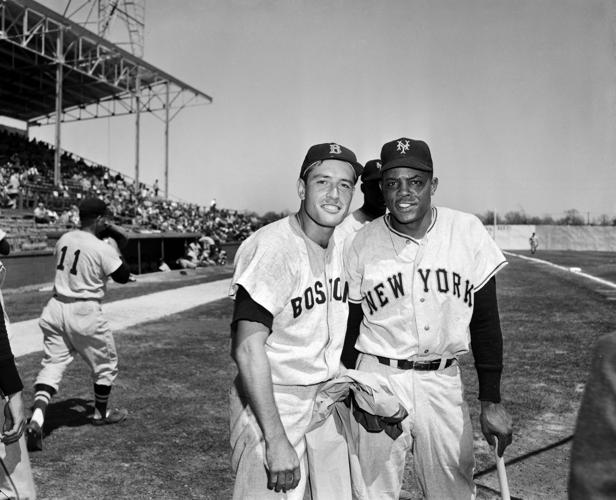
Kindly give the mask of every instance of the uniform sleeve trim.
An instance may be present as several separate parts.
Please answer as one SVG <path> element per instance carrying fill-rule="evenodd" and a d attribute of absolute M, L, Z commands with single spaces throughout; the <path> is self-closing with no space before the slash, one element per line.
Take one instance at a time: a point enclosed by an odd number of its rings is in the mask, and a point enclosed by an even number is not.
<path fill-rule="evenodd" d="M 485 286 L 485 285 L 490 279 L 491 278 L 505 266 L 509 263 L 505 260 L 504 260 L 497 265 L 484 279 L 480 284 L 475 287 L 474 291 L 476 292 Z"/>

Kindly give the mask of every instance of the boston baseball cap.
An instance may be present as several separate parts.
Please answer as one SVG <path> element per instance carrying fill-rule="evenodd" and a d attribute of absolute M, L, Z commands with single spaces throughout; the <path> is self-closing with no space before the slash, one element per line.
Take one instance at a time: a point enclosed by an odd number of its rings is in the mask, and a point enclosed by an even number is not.
<path fill-rule="evenodd" d="M 369 160 L 365 165 L 361 177 L 362 182 L 366 182 L 373 181 L 381 179 L 381 172 L 382 162 L 379 160 Z"/>
<path fill-rule="evenodd" d="M 103 216 L 108 213 L 106 203 L 100 199 L 92 197 L 90 198 L 86 198 L 80 203 L 79 208 L 79 212 L 81 219 L 87 216 L 92 217 Z"/>
<path fill-rule="evenodd" d="M 308 151 L 302 164 L 300 172 L 300 178 L 304 179 L 310 168 L 316 162 L 330 159 L 334 159 L 346 162 L 352 165 L 355 172 L 355 180 L 357 181 L 363 170 L 363 166 L 358 162 L 355 154 L 347 148 L 336 143 L 324 143 L 311 146 Z"/>
<path fill-rule="evenodd" d="M 429 172 L 433 172 L 433 165 L 430 150 L 427 144 L 423 141 L 403 137 L 384 144 L 381 151 L 381 159 L 382 163 L 381 174 L 392 168 L 399 167 L 407 167 Z"/>

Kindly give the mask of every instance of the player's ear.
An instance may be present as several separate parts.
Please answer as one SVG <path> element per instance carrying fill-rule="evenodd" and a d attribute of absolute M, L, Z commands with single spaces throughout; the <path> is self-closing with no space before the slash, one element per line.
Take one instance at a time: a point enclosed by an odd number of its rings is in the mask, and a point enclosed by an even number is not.
<path fill-rule="evenodd" d="M 306 189 L 305 181 L 301 178 L 299 178 L 297 182 L 297 187 L 298 193 L 300 200 L 304 200 L 305 199 Z"/>
<path fill-rule="evenodd" d="M 438 179 L 437 177 L 433 177 L 431 181 L 431 191 L 430 189 L 431 195 L 434 195 L 437 189 L 438 185 Z"/>

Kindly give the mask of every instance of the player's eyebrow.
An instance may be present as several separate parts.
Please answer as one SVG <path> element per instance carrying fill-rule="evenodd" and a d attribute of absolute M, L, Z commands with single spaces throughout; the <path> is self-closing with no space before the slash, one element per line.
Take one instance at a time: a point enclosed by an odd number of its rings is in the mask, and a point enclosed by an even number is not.
<path fill-rule="evenodd" d="M 383 181 L 388 180 L 392 180 L 402 179 L 402 178 L 411 180 L 419 178 L 419 179 L 423 179 L 422 175 L 420 173 L 416 173 L 416 174 L 408 176 L 409 175 L 393 176 L 388 176 L 386 173 L 384 177 L 383 176 Z"/>
<path fill-rule="evenodd" d="M 334 175 L 324 174 L 317 174 L 312 177 L 312 179 L 335 179 L 343 181 L 347 181 L 353 184 L 354 180 L 346 177 L 332 176 Z"/>

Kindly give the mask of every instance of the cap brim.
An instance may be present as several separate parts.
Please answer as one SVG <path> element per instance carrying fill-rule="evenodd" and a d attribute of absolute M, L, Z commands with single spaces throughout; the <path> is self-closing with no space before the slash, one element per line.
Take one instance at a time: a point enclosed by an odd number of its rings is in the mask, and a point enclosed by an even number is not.
<path fill-rule="evenodd" d="M 423 163 L 411 158 L 398 158 L 387 163 L 382 166 L 381 170 L 381 174 L 387 170 L 398 167 L 406 167 L 428 172 L 432 172 L 433 168 Z"/>
<path fill-rule="evenodd" d="M 301 176 L 304 179 L 313 167 L 316 162 L 320 161 L 324 161 L 330 159 L 341 161 L 349 164 L 353 167 L 355 174 L 355 183 L 359 179 L 362 173 L 364 168 L 361 164 L 357 162 L 353 162 L 345 159 L 341 159 L 339 156 L 331 156 L 323 157 L 322 159 L 316 160 L 310 165 L 305 169 Z"/>

